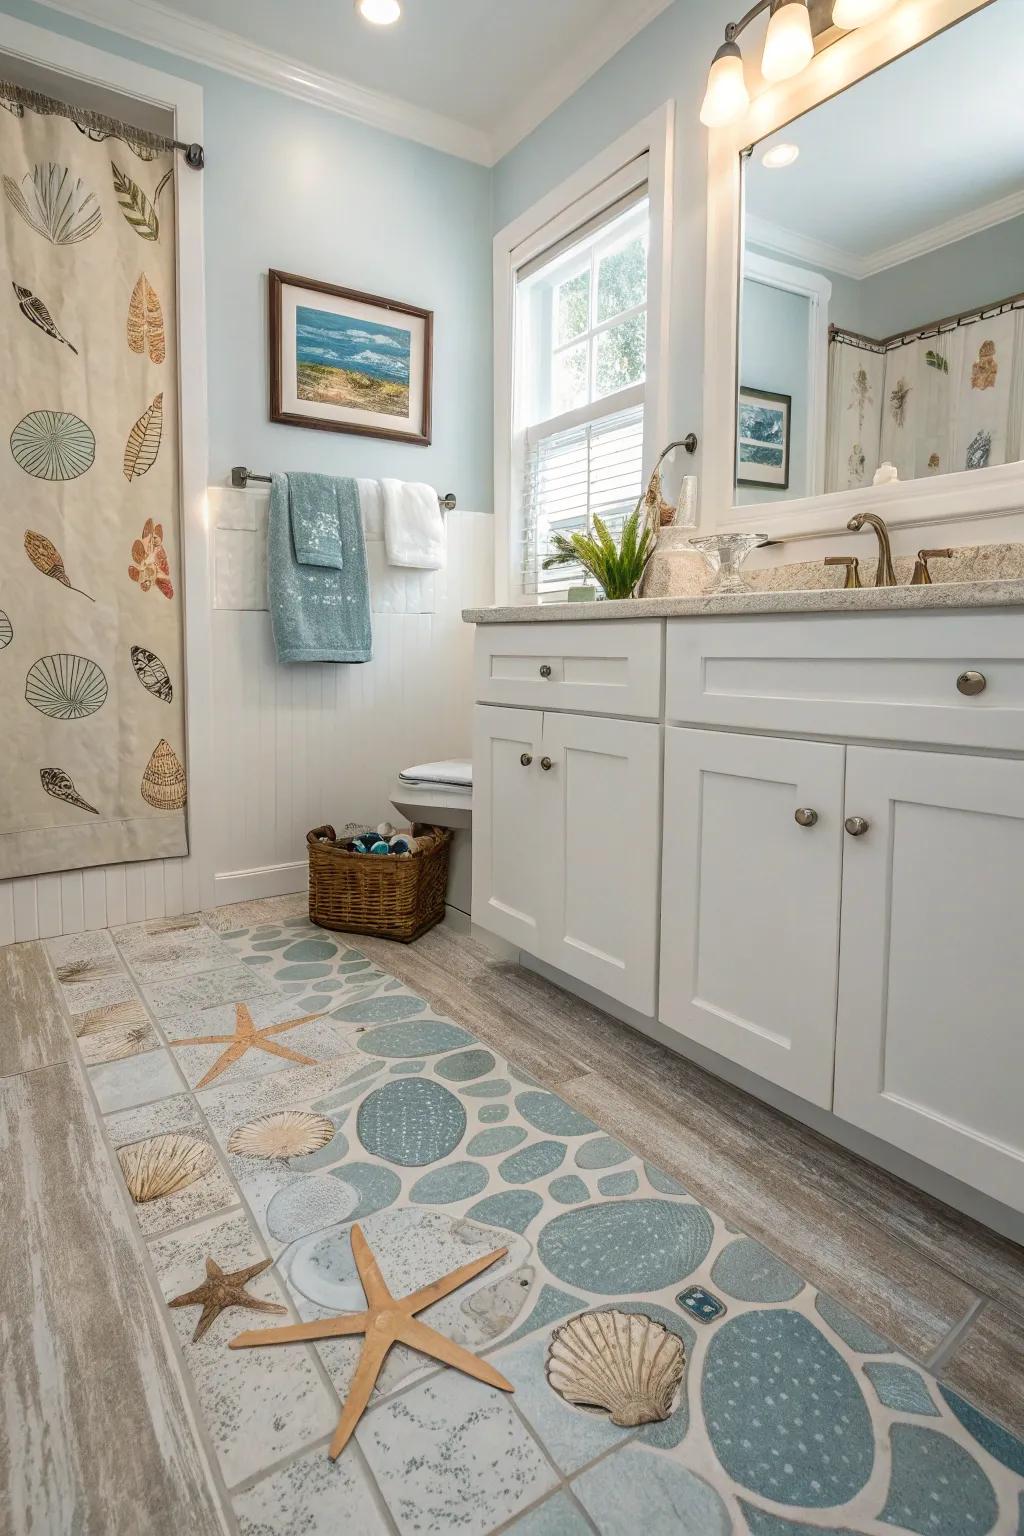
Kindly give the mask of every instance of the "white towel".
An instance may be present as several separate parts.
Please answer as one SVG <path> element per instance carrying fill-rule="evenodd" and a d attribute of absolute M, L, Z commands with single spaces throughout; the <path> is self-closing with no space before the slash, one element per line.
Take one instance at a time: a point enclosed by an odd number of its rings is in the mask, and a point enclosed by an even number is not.
<path fill-rule="evenodd" d="M 446 563 L 446 532 L 436 490 L 428 485 L 385 479 L 381 481 L 384 503 L 384 528 L 388 562 L 392 565 L 432 570 L 442 569 Z"/>

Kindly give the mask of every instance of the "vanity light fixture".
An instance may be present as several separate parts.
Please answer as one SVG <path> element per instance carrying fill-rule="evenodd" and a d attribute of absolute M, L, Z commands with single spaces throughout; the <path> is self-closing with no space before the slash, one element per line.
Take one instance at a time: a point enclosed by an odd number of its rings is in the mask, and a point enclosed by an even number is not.
<path fill-rule="evenodd" d="M 749 105 L 750 97 L 746 86 L 741 52 L 737 44 L 732 40 L 724 42 L 716 54 L 709 73 L 706 93 L 700 115 L 701 122 L 707 127 L 719 127 L 728 124 L 743 114 Z"/>
<path fill-rule="evenodd" d="M 807 0 L 774 0 L 765 39 L 761 68 L 764 78 L 773 83 L 791 78 L 802 72 L 814 56 L 814 45 Z"/>
<path fill-rule="evenodd" d="M 832 13 L 833 25 L 847 31 L 854 30 L 876 19 L 892 8 L 897 0 L 835 0 Z"/>
<path fill-rule="evenodd" d="M 387 26 L 397 21 L 401 15 L 401 7 L 400 0 L 355 0 L 356 9 L 363 18 L 374 25 Z"/>
<path fill-rule="evenodd" d="M 800 154 L 800 150 L 797 145 L 790 143 L 780 143 L 767 150 L 762 157 L 762 164 L 765 168 L 770 170 L 786 168 L 794 164 Z"/>

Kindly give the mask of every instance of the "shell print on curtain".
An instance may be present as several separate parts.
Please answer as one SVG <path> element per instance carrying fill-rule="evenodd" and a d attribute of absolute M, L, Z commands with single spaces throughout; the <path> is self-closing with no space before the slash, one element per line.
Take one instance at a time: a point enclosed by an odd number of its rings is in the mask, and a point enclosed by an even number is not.
<path fill-rule="evenodd" d="M 181 608 L 174 175 L 173 152 L 32 107 L 0 92 L 0 214 L 0 254 L 7 280 L 0 286 L 0 352 L 6 363 L 0 383 L 0 709 L 5 747 L 0 794 L 0 879 L 85 867 L 182 856 L 187 853 L 182 612 Z"/>

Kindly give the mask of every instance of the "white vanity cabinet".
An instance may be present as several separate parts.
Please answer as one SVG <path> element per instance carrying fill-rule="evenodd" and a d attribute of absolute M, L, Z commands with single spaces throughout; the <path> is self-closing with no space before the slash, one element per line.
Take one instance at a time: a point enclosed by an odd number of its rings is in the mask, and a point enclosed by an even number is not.
<path fill-rule="evenodd" d="M 474 919 L 523 950 L 699 1046 L 1012 1207 L 1024 1212 L 1024 744 L 1024 610 L 1011 608 L 949 613 L 940 609 L 890 613 L 825 613 L 482 625 L 478 631 L 474 830 Z"/>

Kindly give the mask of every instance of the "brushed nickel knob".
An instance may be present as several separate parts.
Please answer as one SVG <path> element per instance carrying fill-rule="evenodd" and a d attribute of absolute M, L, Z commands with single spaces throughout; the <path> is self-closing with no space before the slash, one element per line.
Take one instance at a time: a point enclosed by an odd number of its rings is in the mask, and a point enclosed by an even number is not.
<path fill-rule="evenodd" d="M 533 758 L 532 754 L 524 752 L 521 756 L 520 761 L 522 766 L 529 768 L 533 762 Z"/>
<path fill-rule="evenodd" d="M 544 664 L 540 666 L 539 671 L 541 677 L 547 679 L 552 676 L 552 667 L 548 664 Z"/>
<path fill-rule="evenodd" d="M 541 768 L 545 771 L 550 771 L 554 765 L 552 759 L 546 756 L 541 759 Z"/>
<path fill-rule="evenodd" d="M 967 670 L 960 675 L 957 680 L 957 689 L 963 695 L 971 697 L 977 696 L 984 692 L 987 686 L 987 680 L 984 674 L 975 670 Z"/>
<path fill-rule="evenodd" d="M 807 828 L 815 827 L 819 819 L 818 813 L 814 810 L 810 808 L 798 808 L 795 813 L 795 820 L 800 827 Z"/>
<path fill-rule="evenodd" d="M 848 834 L 853 837 L 860 837 L 866 834 L 869 829 L 869 822 L 863 817 L 856 816 L 845 819 L 845 829 Z"/>

